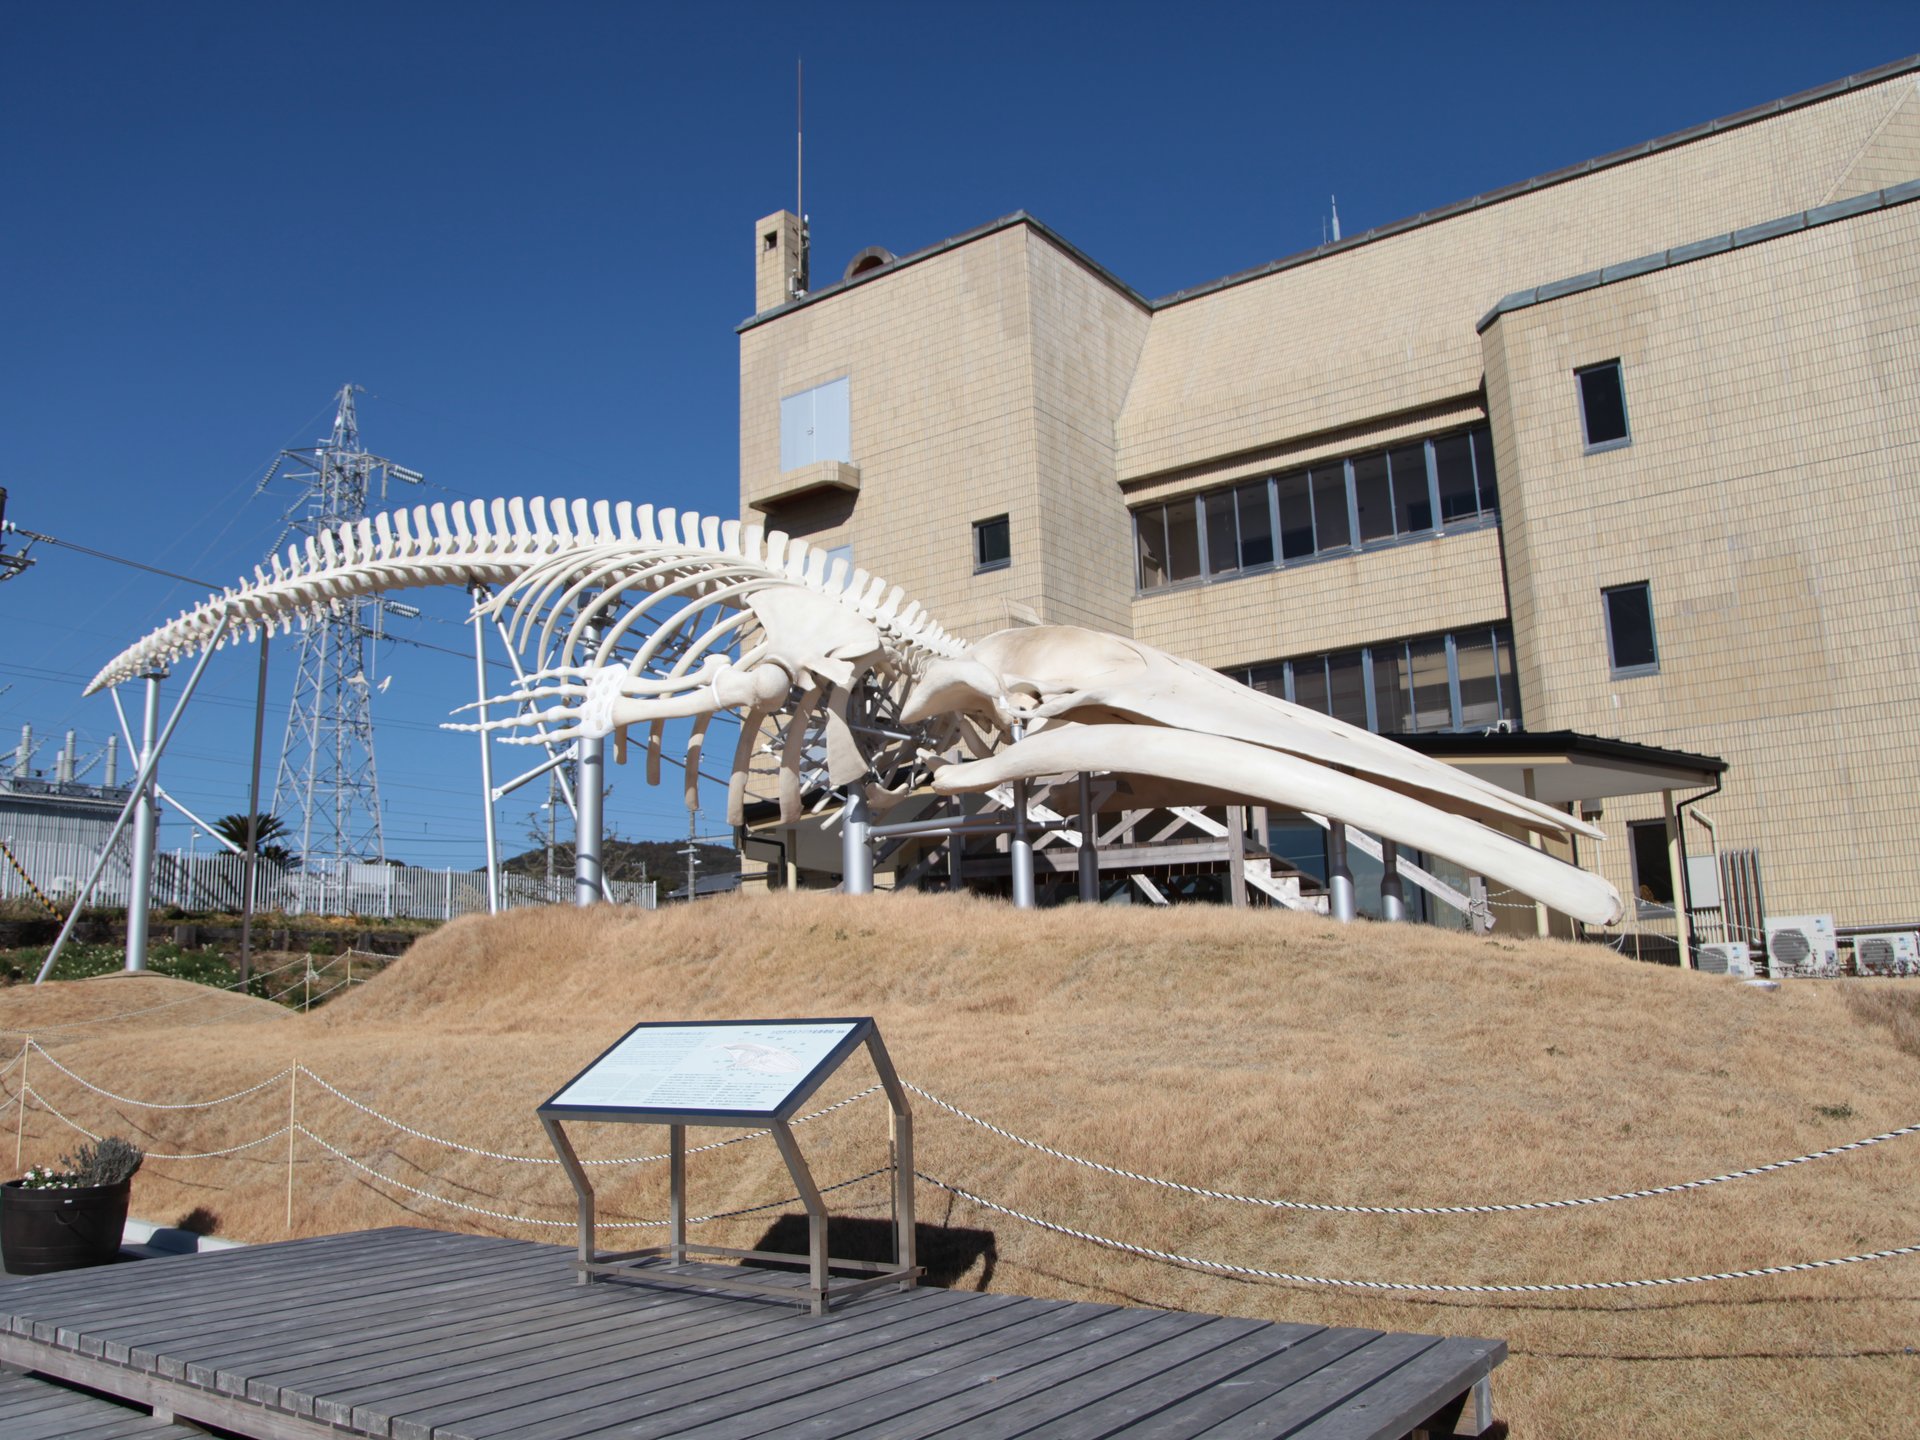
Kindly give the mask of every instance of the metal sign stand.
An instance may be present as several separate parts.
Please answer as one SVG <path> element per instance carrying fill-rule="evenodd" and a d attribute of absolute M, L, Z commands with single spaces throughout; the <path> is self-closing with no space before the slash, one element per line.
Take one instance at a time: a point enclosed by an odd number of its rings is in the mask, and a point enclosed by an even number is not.
<path fill-rule="evenodd" d="M 853 1021 L 849 1033 L 772 1109 L 762 1113 L 655 1106 L 603 1106 L 564 1103 L 565 1097 L 594 1072 L 600 1061 L 539 1110 L 540 1121 L 575 1191 L 578 1207 L 577 1283 L 588 1284 L 597 1276 L 619 1274 L 658 1285 L 739 1291 L 806 1307 L 823 1316 L 833 1303 L 888 1284 L 911 1289 L 923 1272 L 915 1257 L 915 1208 L 912 1120 L 908 1099 L 872 1018 Z M 687 1240 L 686 1127 L 691 1126 L 737 1127 L 764 1122 L 779 1147 L 808 1218 L 807 1284 L 802 1287 L 715 1274 L 712 1266 L 690 1274 L 673 1273 L 672 1267 L 705 1257 L 795 1262 L 796 1255 L 702 1244 Z M 891 1263 L 835 1258 L 827 1253 L 828 1212 L 790 1126 L 793 1113 L 864 1044 L 888 1100 L 896 1259 Z M 597 1249 L 594 1187 L 564 1128 L 563 1120 L 664 1124 L 669 1132 L 669 1237 L 666 1243 L 617 1253 Z M 830 1272 L 834 1268 L 868 1273 L 861 1280 L 835 1281 Z M 622 1044 L 651 1027 L 640 1026 Z M 802 1025 L 835 1022 L 765 1022 Z"/>

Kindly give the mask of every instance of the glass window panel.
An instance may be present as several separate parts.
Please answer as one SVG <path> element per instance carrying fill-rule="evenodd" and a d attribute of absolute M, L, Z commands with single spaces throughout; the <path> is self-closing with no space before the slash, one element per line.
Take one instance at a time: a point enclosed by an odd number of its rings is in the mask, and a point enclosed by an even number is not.
<path fill-rule="evenodd" d="M 1237 500 L 1241 567 L 1247 569 L 1271 564 L 1274 557 L 1271 514 L 1269 508 L 1268 481 L 1262 480 L 1237 487 Z"/>
<path fill-rule="evenodd" d="M 1641 902 L 1669 906 L 1673 904 L 1672 872 L 1667 850 L 1667 828 L 1664 821 L 1632 822 L 1627 826 L 1631 843 L 1636 896 Z"/>
<path fill-rule="evenodd" d="M 1383 451 L 1355 458 L 1352 463 L 1354 493 L 1356 502 L 1360 543 L 1366 543 L 1390 537 L 1394 534 L 1394 517 L 1387 459 Z"/>
<path fill-rule="evenodd" d="M 1409 727 L 1409 702 L 1402 644 L 1372 646 L 1376 723 L 1382 733 L 1406 733 Z"/>
<path fill-rule="evenodd" d="M 1293 662 L 1294 702 L 1308 709 L 1328 714 L 1328 691 L 1324 655 L 1305 660 Z"/>
<path fill-rule="evenodd" d="M 1516 725 L 1521 722 L 1520 691 L 1517 681 L 1516 662 L 1511 633 L 1503 627 L 1496 627 L 1494 634 L 1498 655 L 1501 697 L 1502 718 Z"/>
<path fill-rule="evenodd" d="M 1471 432 L 1472 444 L 1480 508 L 1483 513 L 1492 514 L 1498 512 L 1497 488 L 1490 429 L 1480 428 Z"/>
<path fill-rule="evenodd" d="M 1479 508 L 1475 484 L 1473 458 L 1469 436 L 1463 433 L 1440 438 L 1434 442 L 1434 454 L 1443 523 L 1475 515 Z"/>
<path fill-rule="evenodd" d="M 1314 467 L 1311 473 L 1311 482 L 1317 550 L 1324 551 L 1349 545 L 1351 541 L 1344 466 L 1338 462 Z"/>
<path fill-rule="evenodd" d="M 1274 697 L 1285 699 L 1284 662 L 1250 668 L 1247 683 L 1255 690 Z"/>
<path fill-rule="evenodd" d="M 1444 636 L 1411 641 L 1408 646 L 1413 710 L 1408 729 L 1413 732 L 1428 732 L 1451 728 L 1453 724 L 1450 683 Z"/>
<path fill-rule="evenodd" d="M 1008 516 L 1003 515 L 974 523 L 976 571 L 1000 568 L 1010 564 L 1010 529 Z"/>
<path fill-rule="evenodd" d="M 1396 448 L 1390 455 L 1396 531 L 1403 536 L 1433 529 L 1433 514 L 1426 467 L 1425 448 L 1423 443 Z"/>
<path fill-rule="evenodd" d="M 1137 512 L 1135 517 L 1138 563 L 1138 585 L 1144 591 L 1159 588 L 1167 583 L 1164 506 L 1154 506 Z"/>
<path fill-rule="evenodd" d="M 1305 471 L 1280 477 L 1277 483 L 1283 560 L 1291 561 L 1311 556 L 1315 550 L 1314 516 L 1309 490 L 1309 476 Z M 1344 493 L 1341 497 L 1341 517 L 1344 525 Z"/>
<path fill-rule="evenodd" d="M 1234 572 L 1238 567 L 1238 544 L 1236 531 L 1234 494 L 1230 490 L 1207 495 L 1203 501 L 1207 535 L 1207 551 L 1209 572 L 1215 575 Z"/>
<path fill-rule="evenodd" d="M 1658 666 L 1649 585 L 1643 582 L 1604 591 L 1612 665 L 1617 672 Z"/>
<path fill-rule="evenodd" d="M 1360 650 L 1335 653 L 1328 657 L 1328 680 L 1329 712 L 1336 718 L 1364 729 L 1367 725 L 1367 708 L 1363 659 Z"/>
<path fill-rule="evenodd" d="M 1267 843 L 1270 854 L 1323 886 L 1327 883 L 1326 832 L 1312 822 L 1297 815 L 1277 814 L 1269 819 Z"/>
<path fill-rule="evenodd" d="M 1456 658 L 1460 695 L 1460 724 L 1462 729 L 1482 729 L 1493 726 L 1501 719 L 1496 659 L 1491 631 L 1474 631 L 1456 636 Z"/>
<path fill-rule="evenodd" d="M 1200 572 L 1200 552 L 1196 502 L 1188 499 L 1168 503 L 1167 508 L 1168 573 L 1171 583 L 1194 579 Z"/>
<path fill-rule="evenodd" d="M 1620 362 L 1615 360 L 1576 372 L 1582 409 L 1586 445 L 1590 448 L 1627 440 L 1628 430 L 1622 384 Z"/>

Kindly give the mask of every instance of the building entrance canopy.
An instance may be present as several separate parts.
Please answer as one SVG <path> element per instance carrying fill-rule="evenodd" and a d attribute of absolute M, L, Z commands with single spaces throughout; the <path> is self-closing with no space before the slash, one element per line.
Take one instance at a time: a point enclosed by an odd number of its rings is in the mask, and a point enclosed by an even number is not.
<path fill-rule="evenodd" d="M 1603 800 L 1714 786 L 1729 769 L 1727 762 L 1716 757 L 1597 737 L 1571 731 L 1409 735 L 1395 737 L 1399 742 L 1432 758 L 1443 760 L 1503 788 L 1550 805 L 1593 804 Z"/>

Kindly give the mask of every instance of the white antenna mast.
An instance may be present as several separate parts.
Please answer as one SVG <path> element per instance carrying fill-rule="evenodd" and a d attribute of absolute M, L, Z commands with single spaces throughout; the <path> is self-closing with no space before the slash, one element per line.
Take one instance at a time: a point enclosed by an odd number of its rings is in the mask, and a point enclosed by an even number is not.
<path fill-rule="evenodd" d="M 806 293 L 810 282 L 810 238 L 808 221 L 804 207 L 804 78 L 802 57 L 796 57 L 796 198 L 795 213 L 799 221 L 799 246 L 795 272 L 789 278 L 790 298 L 798 298 Z"/>
<path fill-rule="evenodd" d="M 1332 212 L 1332 239 L 1337 242 L 1341 239 L 1341 230 L 1337 207 L 1337 196 L 1330 196 L 1330 200 Z"/>

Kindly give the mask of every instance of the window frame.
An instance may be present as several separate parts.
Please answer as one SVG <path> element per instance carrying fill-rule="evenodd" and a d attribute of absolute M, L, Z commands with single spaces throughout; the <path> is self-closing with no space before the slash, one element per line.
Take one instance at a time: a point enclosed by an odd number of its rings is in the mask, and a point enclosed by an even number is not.
<path fill-rule="evenodd" d="M 1659 898 L 1648 899 L 1641 895 L 1640 835 L 1657 829 L 1660 835 L 1660 863 L 1656 871 L 1661 887 L 1672 891 L 1673 879 L 1669 855 L 1670 836 L 1665 819 L 1630 821 L 1625 826 L 1632 880 L 1632 890 L 1637 918 L 1645 919 L 1670 917 L 1678 914 L 1678 896 L 1662 902 Z"/>
<path fill-rule="evenodd" d="M 781 474 L 786 474 L 825 461 L 853 464 L 850 371 L 781 397 L 779 437 Z M 829 437 L 843 443 L 823 448 L 844 450 L 845 454 L 822 454 L 819 400 L 832 391 L 835 405 L 831 417 L 844 423 L 830 428 Z M 806 401 L 804 459 L 800 454 L 800 435 L 788 433 L 790 414 L 798 424 L 796 403 Z"/>
<path fill-rule="evenodd" d="M 1650 579 L 1601 587 L 1603 626 L 1605 630 L 1610 679 L 1638 678 L 1660 673 L 1660 650 L 1657 624 L 1652 601 Z M 1634 591 L 1644 592 L 1652 661 L 1623 666 L 1618 660 L 1611 597 Z"/>
<path fill-rule="evenodd" d="M 1631 419 L 1625 396 L 1623 359 L 1616 357 L 1609 360 L 1574 368 L 1577 408 L 1579 412 L 1584 455 L 1593 455 L 1629 447 L 1632 443 Z M 1597 442 L 1591 440 L 1584 377 L 1607 370 L 1613 371 L 1620 405 L 1623 434 L 1618 437 Z"/>
<path fill-rule="evenodd" d="M 974 574 L 978 575 L 1010 569 L 1011 565 L 1010 513 L 1004 512 L 998 515 L 975 519 L 972 523 Z M 983 540 L 989 528 L 996 525 L 1004 527 L 1006 554 L 996 559 L 983 559 Z"/>

